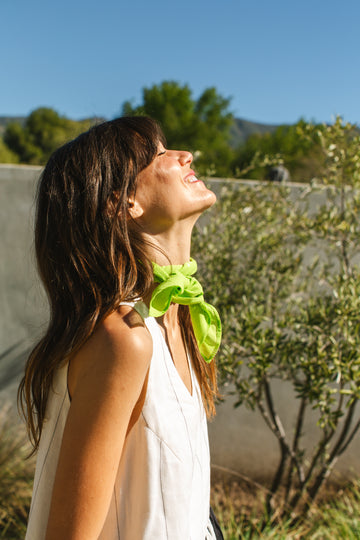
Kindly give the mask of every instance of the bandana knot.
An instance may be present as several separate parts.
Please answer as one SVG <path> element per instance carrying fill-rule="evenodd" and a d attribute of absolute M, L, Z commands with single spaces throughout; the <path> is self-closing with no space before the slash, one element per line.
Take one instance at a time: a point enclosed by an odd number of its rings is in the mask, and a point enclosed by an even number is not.
<path fill-rule="evenodd" d="M 161 317 L 168 309 L 171 302 L 189 306 L 190 314 L 195 336 L 199 347 L 200 352 L 206 362 L 210 362 L 215 355 L 219 347 L 221 339 L 221 323 L 219 315 L 215 308 L 211 305 L 205 302 L 202 287 L 198 280 L 192 276 L 197 271 L 197 265 L 195 259 L 189 259 L 191 260 L 183 265 L 160 266 L 153 262 L 154 281 L 159 284 L 153 292 L 150 302 L 149 315 L 155 317 Z"/>

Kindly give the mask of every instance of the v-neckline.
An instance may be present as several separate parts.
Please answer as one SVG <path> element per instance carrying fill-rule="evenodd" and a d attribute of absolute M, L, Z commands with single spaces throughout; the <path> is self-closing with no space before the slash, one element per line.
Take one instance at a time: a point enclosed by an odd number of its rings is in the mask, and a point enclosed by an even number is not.
<path fill-rule="evenodd" d="M 179 373 L 176 367 L 169 347 L 161 328 L 160 324 L 155 320 L 156 325 L 161 338 L 165 353 L 169 356 L 169 364 L 171 364 L 170 368 L 173 372 L 175 376 L 181 384 L 190 399 L 194 399 L 195 390 L 193 372 L 191 361 L 187 348 L 184 342 L 186 354 L 189 372 L 190 373 L 191 389 L 191 393 Z"/>
<path fill-rule="evenodd" d="M 158 322 L 154 316 L 153 318 L 154 322 L 158 330 L 164 351 L 169 357 L 169 362 L 171 365 L 170 369 L 173 370 L 174 376 L 180 383 L 187 395 L 193 401 L 195 397 L 196 390 L 194 382 L 194 376 L 193 369 L 188 349 L 185 342 L 184 343 L 190 376 L 191 386 L 191 393 L 179 373 L 174 363 L 172 355 L 169 347 L 161 328 L 161 326 Z M 134 302 L 132 306 L 142 317 L 144 319 L 149 317 L 149 310 L 147 305 L 140 299 L 136 302 Z"/>

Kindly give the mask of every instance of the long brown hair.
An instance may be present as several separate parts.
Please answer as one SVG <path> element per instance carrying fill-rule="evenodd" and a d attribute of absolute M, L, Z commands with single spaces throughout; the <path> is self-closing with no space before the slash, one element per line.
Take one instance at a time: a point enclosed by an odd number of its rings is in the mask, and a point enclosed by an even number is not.
<path fill-rule="evenodd" d="M 153 283 L 152 267 L 146 253 L 146 245 L 134 227 L 128 227 L 128 199 L 136 192 L 136 179 L 139 172 L 149 165 L 156 155 L 159 141 L 165 143 L 164 137 L 156 122 L 146 117 L 123 117 L 94 127 L 59 149 L 50 158 L 41 176 L 38 188 L 35 227 L 35 249 L 39 274 L 46 290 L 50 306 L 50 320 L 46 333 L 30 354 L 18 392 L 19 403 L 26 420 L 29 435 L 35 450 L 38 446 L 44 420 L 46 404 L 55 370 L 72 353 L 78 350 L 92 334 L 99 323 L 123 301 L 146 296 Z M 217 390 L 215 365 L 205 365 L 198 351 L 187 308 L 181 306 L 179 317 L 199 380 L 204 402 L 208 413 L 214 413 L 214 396 Z"/>

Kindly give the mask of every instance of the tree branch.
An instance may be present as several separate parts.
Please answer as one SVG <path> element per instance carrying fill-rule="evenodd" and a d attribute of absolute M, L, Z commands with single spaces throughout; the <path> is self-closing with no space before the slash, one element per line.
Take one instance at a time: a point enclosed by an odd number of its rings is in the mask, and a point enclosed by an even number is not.
<path fill-rule="evenodd" d="M 342 445 L 338 452 L 338 455 L 341 455 L 347 448 L 351 442 L 356 433 L 360 427 L 360 420 L 358 420 L 358 421 L 350 434 L 347 441 Z"/>
<path fill-rule="evenodd" d="M 357 401 L 351 403 L 345 419 L 343 427 L 337 441 L 334 446 L 331 452 L 329 458 L 325 462 L 312 487 L 308 490 L 309 498 L 307 504 L 307 509 L 314 500 L 320 488 L 325 480 L 329 475 L 337 459 L 340 454 L 339 451 L 341 450 L 342 444 L 348 433 L 352 420 L 355 408 Z"/>
<path fill-rule="evenodd" d="M 307 400 L 306 396 L 302 396 L 297 418 L 296 426 L 292 448 L 293 454 L 298 455 L 298 450 L 300 438 L 301 438 L 303 422 L 304 422 L 305 412 L 307 404 Z M 292 485 L 294 468 L 294 462 L 293 458 L 291 458 L 285 492 L 285 501 L 287 504 Z M 298 477 L 299 483 L 301 487 L 305 480 L 304 470 L 301 463 L 299 461 L 299 467 L 297 467 Z"/>

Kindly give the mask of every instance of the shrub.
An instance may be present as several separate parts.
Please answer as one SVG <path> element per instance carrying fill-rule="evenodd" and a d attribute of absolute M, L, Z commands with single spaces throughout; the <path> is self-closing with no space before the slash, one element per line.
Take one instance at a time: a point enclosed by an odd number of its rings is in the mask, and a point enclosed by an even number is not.
<path fill-rule="evenodd" d="M 360 249 L 358 241 L 360 214 L 360 139 L 350 124 L 344 124 L 339 117 L 332 126 L 303 126 L 303 136 L 316 137 L 322 149 L 326 170 L 322 188 L 308 185 L 298 189 L 272 184 L 253 185 L 243 184 L 223 188 L 218 206 L 210 217 L 206 216 L 194 237 L 193 251 L 199 263 L 199 271 L 206 286 L 207 298 L 218 307 L 223 320 L 224 338 L 219 357 L 222 379 L 225 384 L 230 383 L 237 398 L 236 406 L 244 405 L 259 412 L 279 442 L 279 462 L 266 502 L 267 514 L 271 516 L 281 486 L 285 486 L 277 503 L 277 513 L 282 507 L 282 516 L 305 516 L 339 456 L 348 448 L 360 426 L 360 420 L 355 411 L 360 395 Z M 274 396 L 274 384 L 278 378 L 291 385 L 298 405 L 293 432 L 286 432 Z M 320 437 L 309 451 L 303 446 L 303 426 L 309 410 L 316 411 Z"/>

